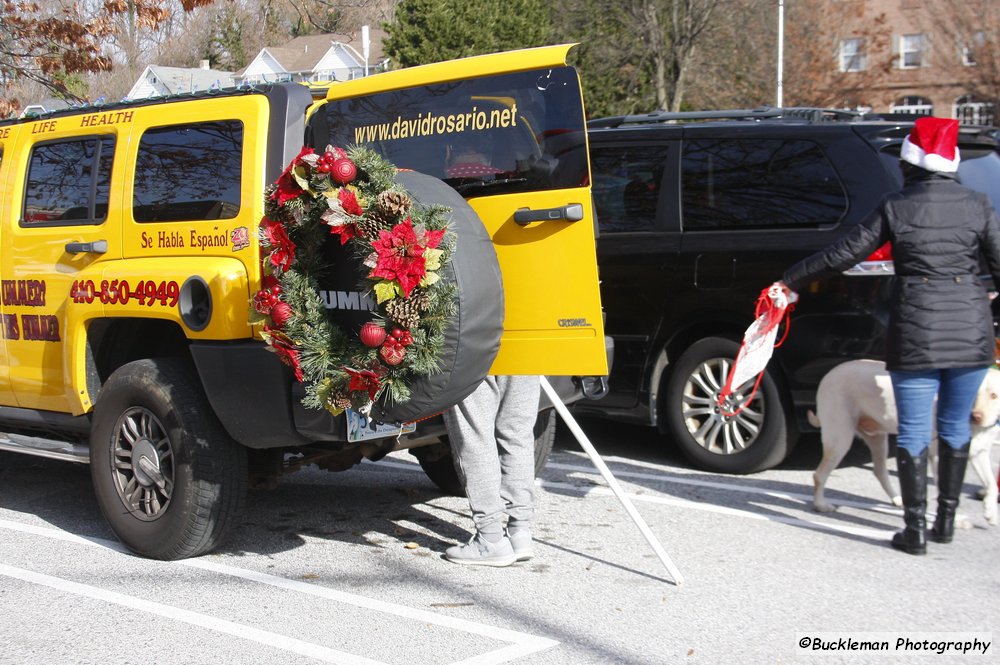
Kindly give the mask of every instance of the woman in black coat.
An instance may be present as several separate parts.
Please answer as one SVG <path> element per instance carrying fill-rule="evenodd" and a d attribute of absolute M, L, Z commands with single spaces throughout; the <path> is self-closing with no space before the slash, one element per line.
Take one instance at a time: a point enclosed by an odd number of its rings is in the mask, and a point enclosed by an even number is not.
<path fill-rule="evenodd" d="M 900 151 L 905 183 L 902 191 L 886 196 L 861 224 L 836 243 L 790 268 L 783 276 L 783 287 L 797 291 L 814 279 L 851 268 L 886 242 L 891 242 L 896 275 L 887 342 L 887 367 L 891 376 L 898 411 L 897 464 L 903 502 L 905 529 L 894 535 L 891 546 L 911 554 L 926 553 L 925 523 L 927 448 L 934 433 L 934 403 L 937 398 L 937 434 L 939 438 L 938 511 L 931 537 L 938 542 L 950 542 L 969 452 L 971 408 L 988 367 L 994 362 L 995 344 L 989 297 L 979 276 L 980 256 L 984 258 L 996 285 L 1000 287 L 1000 220 L 987 197 L 961 186 L 954 177 L 960 157 L 957 146 L 958 120 L 927 117 L 918 119 Z"/>

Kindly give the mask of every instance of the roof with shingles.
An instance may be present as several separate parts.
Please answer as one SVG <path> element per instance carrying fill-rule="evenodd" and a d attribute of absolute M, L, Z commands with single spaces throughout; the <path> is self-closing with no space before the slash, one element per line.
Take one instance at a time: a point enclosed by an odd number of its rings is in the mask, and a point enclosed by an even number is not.
<path fill-rule="evenodd" d="M 363 62 L 363 50 L 361 30 L 350 33 L 334 33 L 300 36 L 280 46 L 274 47 L 266 47 L 266 51 L 289 73 L 312 71 L 334 44 L 341 44 L 351 50 L 359 62 Z M 374 63 L 383 59 L 382 45 L 385 34 L 381 29 L 371 28 L 369 32 L 370 40 L 369 62 Z"/>

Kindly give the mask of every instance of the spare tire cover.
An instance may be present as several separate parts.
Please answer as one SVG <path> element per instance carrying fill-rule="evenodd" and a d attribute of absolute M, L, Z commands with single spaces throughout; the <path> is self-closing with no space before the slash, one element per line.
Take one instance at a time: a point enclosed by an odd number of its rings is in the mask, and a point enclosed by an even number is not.
<path fill-rule="evenodd" d="M 407 402 L 391 403 L 381 397 L 372 407 L 371 416 L 375 421 L 402 423 L 423 419 L 441 412 L 468 396 L 486 377 L 498 351 L 503 327 L 504 302 L 501 273 L 492 240 L 476 212 L 455 190 L 437 178 L 413 171 L 400 171 L 396 181 L 405 188 L 416 205 L 441 205 L 450 208 L 450 231 L 456 236 L 456 245 L 450 261 L 440 273 L 441 279 L 457 286 L 456 313 L 445 331 L 445 346 L 439 362 L 440 372 L 416 379 L 411 385 L 411 397 Z"/>

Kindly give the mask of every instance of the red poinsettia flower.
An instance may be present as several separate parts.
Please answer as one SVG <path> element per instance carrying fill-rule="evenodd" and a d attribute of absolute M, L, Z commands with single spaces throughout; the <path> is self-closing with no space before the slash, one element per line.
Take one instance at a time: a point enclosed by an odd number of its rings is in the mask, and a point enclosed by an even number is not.
<path fill-rule="evenodd" d="M 407 217 L 404 221 L 398 224 L 389 232 L 383 230 L 379 232 L 379 239 L 371 243 L 377 255 L 377 262 L 369 277 L 394 280 L 399 284 L 405 297 L 409 297 L 410 293 L 419 283 L 426 273 L 424 253 L 427 248 L 436 248 L 446 231 L 427 231 L 421 227 L 419 231 L 413 227 L 411 218 Z"/>
<path fill-rule="evenodd" d="M 344 368 L 350 377 L 348 390 L 352 392 L 360 390 L 367 390 L 370 400 L 374 400 L 377 393 L 381 386 L 379 377 L 374 371 L 368 370 L 355 370 L 346 367 Z"/>
<path fill-rule="evenodd" d="M 272 250 L 269 255 L 270 264 L 281 270 L 287 270 L 295 260 L 296 247 L 287 234 L 284 227 L 281 223 L 264 218 L 260 224 L 264 237 L 264 241 Z"/>
<path fill-rule="evenodd" d="M 277 330 L 268 326 L 264 326 L 264 331 L 269 336 L 271 348 L 275 351 L 282 363 L 290 366 L 297 381 L 303 382 L 304 376 L 299 357 L 299 352 L 292 341 L 288 337 Z"/>
<path fill-rule="evenodd" d="M 346 187 L 341 187 L 338 192 L 338 198 L 344 211 L 349 214 L 355 216 L 361 216 L 363 211 L 361 206 L 354 191 Z"/>
<path fill-rule="evenodd" d="M 343 245 L 356 236 L 360 235 L 356 224 L 350 220 L 355 217 L 359 217 L 363 214 L 363 210 L 354 191 L 345 187 L 338 189 L 337 200 L 329 202 L 330 210 L 324 213 L 322 217 L 330 227 L 330 235 L 339 235 Z"/>
<path fill-rule="evenodd" d="M 294 177 L 293 170 L 305 164 L 303 157 L 314 154 L 314 150 L 310 147 L 303 147 L 298 156 L 295 157 L 275 182 L 277 188 L 271 197 L 277 200 L 279 205 L 283 205 L 288 201 L 298 197 L 304 191 Z"/>

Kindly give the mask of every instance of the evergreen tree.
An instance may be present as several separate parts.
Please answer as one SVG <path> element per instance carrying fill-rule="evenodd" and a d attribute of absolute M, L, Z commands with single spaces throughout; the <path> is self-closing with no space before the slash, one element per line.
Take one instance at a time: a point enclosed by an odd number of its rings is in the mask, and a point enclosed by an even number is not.
<path fill-rule="evenodd" d="M 473 2 L 466 0 L 401 0 L 395 10 L 394 20 L 384 25 L 388 36 L 384 44 L 384 50 L 397 66 L 405 67 L 494 52 L 547 45 L 552 35 L 549 3 L 544 0 L 509 0 L 497 3 Z"/>

